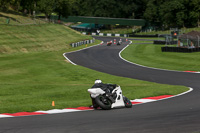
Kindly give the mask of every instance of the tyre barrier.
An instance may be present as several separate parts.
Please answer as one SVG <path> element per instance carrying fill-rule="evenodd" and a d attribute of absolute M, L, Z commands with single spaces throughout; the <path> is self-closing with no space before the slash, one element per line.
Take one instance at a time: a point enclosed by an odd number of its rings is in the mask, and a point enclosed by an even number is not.
<path fill-rule="evenodd" d="M 71 45 L 70 43 L 71 47 L 76 47 L 87 44 L 94 43 L 95 41 L 95 39 L 91 39 L 93 40 L 86 40 L 75 43 L 71 43 Z"/>
<path fill-rule="evenodd" d="M 154 40 L 153 44 L 161 44 L 165 45 L 166 43 L 169 44 L 177 44 L 178 42 L 177 41 L 173 41 L 167 42 L 166 41 Z"/>
<path fill-rule="evenodd" d="M 176 47 L 161 47 L 162 52 L 182 52 L 187 53 L 196 52 L 200 52 L 200 47 L 196 48 L 190 48 Z"/>

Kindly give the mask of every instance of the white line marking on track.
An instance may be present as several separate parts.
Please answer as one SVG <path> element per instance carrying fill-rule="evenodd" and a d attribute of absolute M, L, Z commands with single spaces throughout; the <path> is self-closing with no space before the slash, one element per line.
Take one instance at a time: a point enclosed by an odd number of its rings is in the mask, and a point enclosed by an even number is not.
<path fill-rule="evenodd" d="M 1 115 L 0 113 L 0 118 L 12 117 L 14 116 L 6 115 Z"/>
<path fill-rule="evenodd" d="M 176 97 L 181 96 L 185 94 L 189 93 L 194 90 L 192 89 L 194 88 L 189 87 L 188 86 L 189 90 L 180 94 L 172 96 L 172 97 L 161 99 L 159 100 L 163 100 Z"/>
<path fill-rule="evenodd" d="M 139 102 L 144 103 L 157 101 L 158 100 L 146 99 L 134 99 L 136 100 L 131 100 L 131 102 Z"/>
<path fill-rule="evenodd" d="M 42 111 L 37 111 L 35 112 L 42 113 L 53 114 L 58 113 L 62 113 L 71 112 L 80 111 L 82 110 L 70 109 L 52 109 L 54 110 Z"/>
<path fill-rule="evenodd" d="M 132 104 L 135 105 L 133 106 L 146 103 L 151 102 L 159 101 L 168 99 L 173 98 L 184 95 L 185 94 L 189 93 L 194 90 L 192 89 L 194 88 L 189 87 L 188 86 L 189 90 L 180 94 L 169 97 L 156 100 L 146 99 L 139 99 L 131 100 L 131 102 L 138 102 L 140 102 L 136 104 Z M 141 101 L 143 100 L 148 100 L 146 101 Z M 135 100 L 136 100 L 137 101 L 135 101 Z"/>

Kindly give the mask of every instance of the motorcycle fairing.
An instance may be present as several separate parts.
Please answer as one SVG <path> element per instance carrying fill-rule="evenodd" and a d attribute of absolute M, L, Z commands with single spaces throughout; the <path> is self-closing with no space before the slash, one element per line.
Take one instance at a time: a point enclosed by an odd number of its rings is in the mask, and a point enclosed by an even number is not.
<path fill-rule="evenodd" d="M 122 91 L 120 86 L 118 86 L 111 92 L 116 93 L 117 93 L 117 96 L 115 100 L 115 103 L 112 104 L 111 108 L 124 107 L 125 105 L 123 99 Z"/>
<path fill-rule="evenodd" d="M 90 88 L 92 89 L 88 89 L 88 91 L 91 95 L 92 98 L 96 98 L 98 95 L 103 94 L 106 92 L 104 91 L 100 88 Z"/>

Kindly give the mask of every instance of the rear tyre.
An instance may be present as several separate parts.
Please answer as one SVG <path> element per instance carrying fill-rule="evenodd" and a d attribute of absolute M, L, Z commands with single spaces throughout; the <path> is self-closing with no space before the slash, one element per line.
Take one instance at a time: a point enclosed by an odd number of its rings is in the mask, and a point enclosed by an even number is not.
<path fill-rule="evenodd" d="M 95 100 L 98 105 L 103 109 L 106 110 L 110 110 L 111 108 L 111 104 L 112 104 L 110 100 L 109 100 L 105 97 L 101 95 L 100 95 L 96 97 Z"/>
<path fill-rule="evenodd" d="M 132 104 L 130 100 L 128 98 L 124 97 L 123 98 L 125 105 L 126 108 L 132 108 Z"/>

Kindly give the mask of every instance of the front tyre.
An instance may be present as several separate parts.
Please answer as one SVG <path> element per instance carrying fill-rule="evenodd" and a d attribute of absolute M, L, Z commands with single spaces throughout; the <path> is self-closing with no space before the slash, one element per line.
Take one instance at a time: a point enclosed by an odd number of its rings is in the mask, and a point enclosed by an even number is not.
<path fill-rule="evenodd" d="M 125 105 L 126 108 L 132 108 L 132 104 L 130 100 L 128 98 L 124 97 L 123 98 Z"/>
<path fill-rule="evenodd" d="M 95 100 L 98 105 L 103 109 L 106 110 L 110 110 L 111 109 L 111 105 L 112 105 L 111 101 L 109 100 L 105 97 L 101 95 L 100 95 L 96 97 Z"/>

